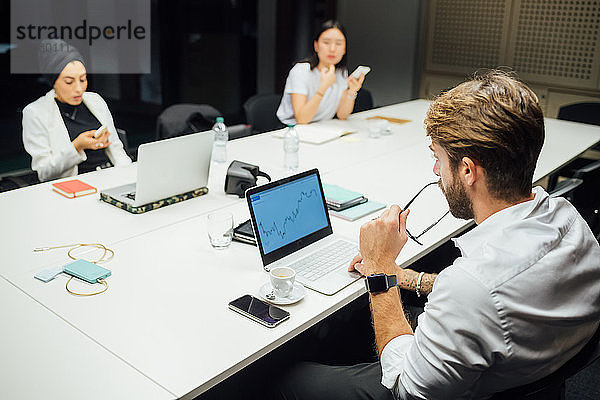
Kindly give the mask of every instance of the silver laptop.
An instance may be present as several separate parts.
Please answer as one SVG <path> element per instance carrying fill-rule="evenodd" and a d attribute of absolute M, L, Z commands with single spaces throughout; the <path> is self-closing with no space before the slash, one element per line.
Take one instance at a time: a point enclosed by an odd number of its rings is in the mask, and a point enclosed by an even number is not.
<path fill-rule="evenodd" d="M 246 197 L 249 207 L 253 228 L 264 267 L 267 271 L 278 266 L 288 266 L 296 270 L 296 280 L 312 290 L 328 295 L 334 294 L 361 277 L 358 273 L 351 273 L 347 271 L 349 263 L 358 252 L 358 248 L 355 243 L 336 237 L 333 233 L 318 171 L 314 169 L 299 174 L 246 190 Z"/>
<path fill-rule="evenodd" d="M 144 144 L 140 145 L 138 149 L 137 170 L 137 178 L 135 183 L 125 185 L 101 191 L 101 193 L 115 200 L 136 207 L 150 203 L 207 186 L 213 143 L 213 131 L 206 131 Z"/>

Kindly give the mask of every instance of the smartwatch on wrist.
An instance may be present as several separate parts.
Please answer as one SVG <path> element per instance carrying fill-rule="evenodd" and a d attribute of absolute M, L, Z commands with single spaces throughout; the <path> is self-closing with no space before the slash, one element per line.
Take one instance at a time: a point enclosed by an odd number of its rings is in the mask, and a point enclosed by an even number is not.
<path fill-rule="evenodd" d="M 387 275 L 383 273 L 377 274 L 372 274 L 366 277 L 365 283 L 367 291 L 371 293 L 377 293 L 386 292 L 397 284 L 397 279 L 396 275 Z"/>

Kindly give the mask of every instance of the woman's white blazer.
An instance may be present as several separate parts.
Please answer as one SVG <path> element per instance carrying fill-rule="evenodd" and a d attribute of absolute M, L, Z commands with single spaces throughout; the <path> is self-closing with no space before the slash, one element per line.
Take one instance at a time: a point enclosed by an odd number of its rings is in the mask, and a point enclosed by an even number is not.
<path fill-rule="evenodd" d="M 53 89 L 44 96 L 26 106 L 23 110 L 23 141 L 25 149 L 32 156 L 32 169 L 36 171 L 41 182 L 59 178 L 77 175 L 79 171 L 77 165 L 87 159 L 84 151 L 77 152 L 72 143 L 55 99 L 55 93 Z M 82 97 L 84 103 L 101 124 L 107 126 L 110 134 L 109 139 L 112 144 L 105 149 L 108 157 L 115 166 L 129 164 L 131 160 L 124 151 L 122 143 L 119 139 L 111 114 L 105 101 L 97 93 L 85 92 Z"/>

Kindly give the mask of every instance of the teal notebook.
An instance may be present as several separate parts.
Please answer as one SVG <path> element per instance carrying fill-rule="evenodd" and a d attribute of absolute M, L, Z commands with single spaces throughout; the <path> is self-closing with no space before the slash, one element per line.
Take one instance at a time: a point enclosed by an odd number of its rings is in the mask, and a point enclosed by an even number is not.
<path fill-rule="evenodd" d="M 337 185 L 323 184 L 323 189 L 327 204 L 335 206 L 341 206 L 347 203 L 361 201 L 359 200 L 363 198 L 363 194 L 350 190 L 341 187 Z"/>
<path fill-rule="evenodd" d="M 385 208 L 386 204 L 370 200 L 365 203 L 356 205 L 342 211 L 338 211 L 330 210 L 329 213 L 333 215 L 349 221 L 354 221 L 358 219 L 374 212 Z"/>

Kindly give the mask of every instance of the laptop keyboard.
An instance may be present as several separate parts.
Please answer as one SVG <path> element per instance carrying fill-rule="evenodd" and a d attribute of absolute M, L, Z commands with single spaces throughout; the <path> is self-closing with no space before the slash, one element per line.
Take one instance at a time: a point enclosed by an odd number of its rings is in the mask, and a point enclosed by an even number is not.
<path fill-rule="evenodd" d="M 358 250 L 356 245 L 342 240 L 338 240 L 318 251 L 288 266 L 295 270 L 297 274 L 309 280 L 314 281 L 345 264 L 349 263 L 352 257 L 357 254 Z"/>

